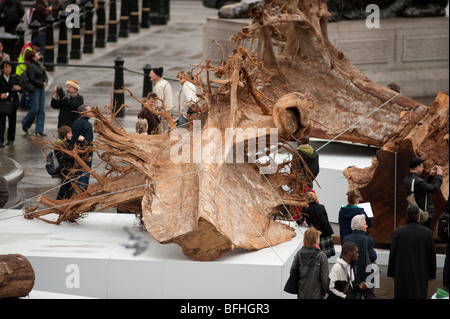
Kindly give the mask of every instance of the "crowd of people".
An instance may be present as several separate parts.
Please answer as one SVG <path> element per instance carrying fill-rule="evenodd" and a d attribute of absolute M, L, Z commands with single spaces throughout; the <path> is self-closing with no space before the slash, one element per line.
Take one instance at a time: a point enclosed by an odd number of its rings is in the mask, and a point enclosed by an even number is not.
<path fill-rule="evenodd" d="M 349 190 L 347 194 L 347 205 L 341 207 L 338 217 L 341 247 L 341 253 L 331 269 L 329 269 L 328 258 L 335 255 L 334 245 L 331 237 L 333 230 L 330 225 L 325 207 L 319 203 L 317 196 L 312 188 L 308 187 L 306 197 L 310 205 L 302 210 L 304 218 L 296 222 L 309 228 L 304 233 L 303 246 L 294 257 L 290 270 L 290 276 L 284 290 L 297 295 L 299 299 L 375 299 L 376 271 L 380 268 L 376 265 L 377 257 L 374 240 L 370 236 L 368 231 L 372 226 L 372 221 L 363 208 L 358 206 L 361 196 L 358 190 Z M 434 236 L 431 230 L 431 221 L 435 214 L 432 194 L 438 193 L 442 184 L 442 168 L 436 165 L 426 177 L 422 177 L 424 159 L 412 158 L 409 162 L 409 172 L 404 181 L 404 187 L 407 195 L 415 199 L 409 205 L 405 212 L 407 223 L 395 230 L 390 247 L 387 270 L 387 276 L 393 278 L 395 299 L 426 299 L 428 292 L 428 281 L 436 278 L 436 252 Z M 442 282 L 442 286 L 448 298 L 449 281 L 448 262 L 448 199 L 438 223 L 443 223 L 444 233 L 440 235 L 446 243 L 446 252 Z M 302 161 L 303 165 L 310 166 L 317 171 L 318 154 L 313 158 Z M 298 148 L 299 156 L 304 156 L 303 150 L 307 149 L 305 144 Z M 315 153 L 309 150 L 310 157 Z"/>

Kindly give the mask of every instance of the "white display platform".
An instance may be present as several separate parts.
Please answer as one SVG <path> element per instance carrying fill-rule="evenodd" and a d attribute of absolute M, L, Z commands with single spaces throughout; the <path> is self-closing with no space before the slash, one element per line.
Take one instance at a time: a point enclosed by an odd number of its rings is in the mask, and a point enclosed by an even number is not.
<path fill-rule="evenodd" d="M 0 210 L 0 254 L 20 254 L 26 257 L 32 265 L 36 276 L 34 290 L 54 293 L 97 298 L 187 298 L 192 299 L 243 298 L 296 298 L 282 291 L 288 276 L 293 257 L 302 244 L 304 228 L 296 228 L 297 236 L 290 241 L 273 247 L 251 252 L 240 250 L 211 262 L 198 262 L 190 260 L 184 256 L 181 247 L 175 244 L 161 244 L 156 241 L 145 231 L 139 231 L 138 222 L 135 216 L 130 214 L 100 213 L 90 213 L 76 223 L 65 222 L 59 225 L 48 224 L 42 221 L 23 219 L 21 210 Z M 148 249 L 138 256 L 133 256 L 134 250 L 123 247 L 130 240 L 124 227 L 130 228 L 143 236 L 149 242 Z"/>

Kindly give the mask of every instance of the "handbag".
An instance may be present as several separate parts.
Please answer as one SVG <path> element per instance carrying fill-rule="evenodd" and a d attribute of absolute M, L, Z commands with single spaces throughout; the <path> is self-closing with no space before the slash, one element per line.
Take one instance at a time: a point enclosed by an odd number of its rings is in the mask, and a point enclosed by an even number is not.
<path fill-rule="evenodd" d="M 300 273 L 299 267 L 295 267 L 295 269 L 293 269 L 293 272 L 291 272 L 289 277 L 285 285 L 284 290 L 286 292 L 292 294 L 298 294 L 298 288 Z M 293 258 L 297 258 L 298 254 L 297 255 Z"/>
<path fill-rule="evenodd" d="M 429 216 L 429 214 L 427 210 L 427 193 L 425 196 L 425 210 L 422 210 L 418 205 L 415 199 L 414 193 L 414 189 L 415 179 L 413 179 L 411 186 L 411 194 L 407 197 L 407 201 L 409 204 L 409 206 L 414 206 L 418 207 L 420 214 L 420 216 L 419 223 L 423 224 L 428 220 Z"/>
<path fill-rule="evenodd" d="M 14 107 L 12 102 L 10 100 L 6 99 L 5 100 L 1 99 L 0 100 L 0 114 L 3 115 L 8 115 L 12 114 L 13 110 Z"/>

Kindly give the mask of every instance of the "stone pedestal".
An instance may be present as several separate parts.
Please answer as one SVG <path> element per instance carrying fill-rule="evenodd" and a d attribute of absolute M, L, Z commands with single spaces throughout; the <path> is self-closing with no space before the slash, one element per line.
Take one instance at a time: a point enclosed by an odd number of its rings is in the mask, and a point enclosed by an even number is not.
<path fill-rule="evenodd" d="M 283 292 L 283 287 L 289 276 L 289 271 L 295 254 L 302 245 L 304 227 L 296 227 L 297 235 L 290 241 L 271 247 L 251 252 L 236 250 L 218 260 L 210 262 L 196 262 L 185 257 L 180 246 L 173 244 L 161 244 L 154 240 L 147 231 L 139 229 L 137 218 L 132 214 L 90 213 L 76 223 L 63 223 L 57 226 L 37 220 L 24 219 L 20 210 L 0 210 L 0 254 L 15 253 L 21 254 L 29 260 L 36 274 L 35 290 L 59 294 L 98 298 L 125 298 L 140 299 L 144 298 L 201 299 L 241 299 L 245 298 L 260 299 L 291 299 L 297 297 Z M 126 249 L 124 245 L 130 245 L 129 236 L 124 227 L 149 243 L 147 249 L 138 255 L 134 255 L 135 249 Z"/>
<path fill-rule="evenodd" d="M 24 176 L 24 171 L 21 165 L 14 160 L 8 157 L 1 155 L 0 158 L 0 176 L 4 177 L 8 183 L 9 191 L 9 199 L 4 208 L 8 208 L 13 206 L 17 204 L 22 201 L 22 196 L 17 190 L 17 185 L 19 181 L 21 181 Z"/>
<path fill-rule="evenodd" d="M 383 85 L 395 81 L 400 85 L 402 94 L 411 97 L 435 96 L 438 91 L 449 92 L 449 17 L 434 17 L 432 18 L 403 18 L 381 19 L 379 28 L 367 29 L 365 20 L 344 21 L 337 23 L 328 23 L 328 33 L 331 42 L 339 49 L 366 75 L 372 80 Z M 208 18 L 204 33 L 203 51 L 205 58 L 212 58 L 214 64 L 219 64 L 221 57 L 221 52 L 214 40 L 223 46 L 226 56 L 230 55 L 235 47 L 234 41 L 229 41 L 230 37 L 239 31 L 252 20 L 248 19 L 230 19 Z M 256 42 L 252 45 L 256 49 Z"/>

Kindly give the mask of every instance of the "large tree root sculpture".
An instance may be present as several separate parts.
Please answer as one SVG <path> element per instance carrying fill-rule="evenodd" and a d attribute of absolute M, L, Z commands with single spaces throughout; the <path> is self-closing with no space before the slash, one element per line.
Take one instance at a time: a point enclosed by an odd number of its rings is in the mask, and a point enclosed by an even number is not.
<path fill-rule="evenodd" d="M 373 226 L 370 233 L 377 243 L 390 243 L 395 229 L 406 222 L 404 213 L 408 204 L 406 200 L 406 193 L 402 182 L 408 173 L 408 160 L 413 157 L 420 157 L 426 160 L 424 164 L 425 168 L 424 174 L 428 174 L 435 164 L 443 167 L 443 183 L 440 192 L 432 195 L 436 213 L 432 223 L 432 229 L 434 229 L 441 213 L 445 202 L 449 194 L 449 96 L 440 92 L 435 101 L 428 107 L 422 107 L 414 112 L 406 112 L 402 113 L 398 127 L 387 139 L 386 143 L 378 152 L 371 166 L 363 169 L 352 167 L 347 168 L 344 173 L 349 182 L 349 189 L 359 189 L 364 201 L 370 201 L 374 213 Z"/>
<path fill-rule="evenodd" d="M 374 112 L 379 105 L 394 97 L 396 93 L 369 80 L 339 51 L 331 45 L 327 35 L 327 21 L 329 17 L 325 0 L 300 1 L 296 0 L 266 0 L 258 12 L 254 12 L 254 21 L 236 36 L 236 51 L 218 66 L 211 66 L 209 60 L 192 68 L 193 78 L 186 79 L 196 85 L 202 100 L 197 104 L 189 126 L 177 129 L 169 114 L 158 114 L 168 119 L 172 130 L 166 134 L 146 136 L 128 133 L 120 126 L 114 125 L 115 115 L 106 116 L 96 107 L 95 131 L 98 135 L 94 146 L 106 168 L 104 173 L 90 172 L 96 181 L 84 192 L 77 192 L 71 200 L 55 201 L 42 196 L 38 201 L 49 207 L 43 210 L 27 209 L 26 216 L 30 218 L 42 218 L 51 213 L 57 214 L 56 224 L 66 220 L 74 221 L 88 211 L 115 206 L 123 207 L 141 215 L 146 229 L 160 243 L 179 243 L 187 257 L 196 260 L 214 260 L 236 248 L 252 250 L 275 245 L 291 239 L 295 234 L 293 229 L 278 221 L 273 217 L 289 206 L 305 206 L 303 191 L 311 177 L 311 172 L 299 172 L 292 168 L 292 161 L 299 160 L 297 153 L 287 145 L 277 145 L 278 139 L 272 144 L 273 129 L 278 129 L 279 141 L 296 140 L 306 134 L 331 139 L 358 120 L 362 125 L 341 135 L 339 139 L 381 146 L 384 136 L 389 135 L 395 128 L 402 112 L 417 109 L 421 104 L 401 95 L 381 109 Z M 262 155 L 272 154 L 274 146 L 288 151 L 292 156 L 283 164 L 276 164 L 272 161 L 262 162 Z M 249 51 L 240 45 L 249 39 L 251 44 Z M 226 139 L 229 131 L 236 133 L 233 139 Z M 257 42 L 254 52 L 251 46 Z"/>

